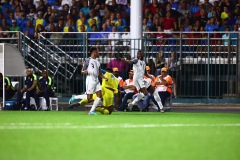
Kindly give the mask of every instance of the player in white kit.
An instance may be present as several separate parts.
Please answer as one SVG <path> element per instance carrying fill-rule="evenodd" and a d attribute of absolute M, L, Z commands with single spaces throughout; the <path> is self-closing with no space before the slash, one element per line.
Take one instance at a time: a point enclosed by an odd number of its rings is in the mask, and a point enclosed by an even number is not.
<path fill-rule="evenodd" d="M 147 74 L 146 69 L 146 64 L 143 58 L 144 55 L 142 51 L 140 49 L 137 53 L 137 58 L 132 60 L 128 60 L 122 59 L 124 61 L 130 64 L 133 64 L 133 70 L 134 72 L 133 81 L 136 87 L 139 92 L 138 96 L 130 103 L 127 105 L 131 108 L 134 105 L 146 95 L 147 95 L 149 91 L 150 94 L 153 94 L 154 98 L 156 101 L 159 107 L 161 112 L 164 112 L 163 106 L 161 102 L 161 99 L 157 91 L 153 86 L 146 81 L 144 79 L 144 75 L 150 78 L 152 78 Z"/>
<path fill-rule="evenodd" d="M 89 115 L 96 115 L 96 113 L 94 112 L 97 106 L 101 104 L 102 93 L 101 89 L 101 85 L 98 78 L 99 75 L 102 79 L 109 80 L 102 74 L 99 61 L 95 58 L 99 58 L 99 54 L 97 48 L 94 47 L 90 49 L 90 51 L 91 57 L 86 59 L 83 66 L 81 73 L 87 75 L 86 80 L 86 90 L 88 103 L 92 102 L 93 101 L 92 97 L 95 92 L 97 96 L 97 97 L 94 101 L 92 106 L 89 112 Z"/>

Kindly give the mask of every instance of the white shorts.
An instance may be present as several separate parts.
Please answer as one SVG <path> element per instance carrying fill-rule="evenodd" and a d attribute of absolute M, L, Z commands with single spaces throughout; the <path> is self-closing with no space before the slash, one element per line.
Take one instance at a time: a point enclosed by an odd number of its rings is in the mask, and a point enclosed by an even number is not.
<path fill-rule="evenodd" d="M 101 91 L 101 86 L 99 81 L 94 80 L 93 81 L 91 77 L 87 76 L 86 81 L 86 93 L 89 94 L 93 94 L 97 92 L 97 91 Z"/>
<path fill-rule="evenodd" d="M 134 84 L 136 87 L 137 91 L 141 90 L 140 89 L 145 87 L 146 89 L 152 84 L 150 84 L 142 78 L 137 78 L 133 80 Z"/>

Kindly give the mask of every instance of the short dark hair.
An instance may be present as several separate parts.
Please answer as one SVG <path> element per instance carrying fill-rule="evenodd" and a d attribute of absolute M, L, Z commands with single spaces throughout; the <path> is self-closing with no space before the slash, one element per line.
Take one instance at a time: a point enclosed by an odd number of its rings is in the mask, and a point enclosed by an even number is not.
<path fill-rule="evenodd" d="M 96 47 L 92 47 L 90 50 L 90 54 L 92 54 L 93 50 L 94 51 L 98 49 Z"/>
<path fill-rule="evenodd" d="M 112 68 L 106 68 L 105 70 L 108 72 L 112 73 L 113 72 Z"/>

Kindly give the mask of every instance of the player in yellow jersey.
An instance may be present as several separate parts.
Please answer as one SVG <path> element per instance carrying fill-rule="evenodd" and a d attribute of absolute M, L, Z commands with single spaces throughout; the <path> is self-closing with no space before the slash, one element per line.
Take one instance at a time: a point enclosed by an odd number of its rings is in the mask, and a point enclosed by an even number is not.
<path fill-rule="evenodd" d="M 106 68 L 106 71 L 102 70 L 102 72 L 104 75 L 108 80 L 103 79 L 102 82 L 102 89 L 103 103 L 103 107 L 98 106 L 96 109 L 96 111 L 101 113 L 104 114 L 111 114 L 114 108 L 113 106 L 114 98 L 114 94 L 117 94 L 119 89 L 119 82 L 117 78 L 113 75 L 112 70 L 111 68 Z M 83 95 L 81 95 L 77 96 L 73 95 L 69 102 L 70 106 L 69 108 L 72 108 L 82 106 L 87 104 L 88 102 L 85 96 Z M 70 103 L 76 99 L 82 99 L 80 102 L 73 104 Z M 97 95 L 93 95 L 93 99 L 95 99 Z"/>

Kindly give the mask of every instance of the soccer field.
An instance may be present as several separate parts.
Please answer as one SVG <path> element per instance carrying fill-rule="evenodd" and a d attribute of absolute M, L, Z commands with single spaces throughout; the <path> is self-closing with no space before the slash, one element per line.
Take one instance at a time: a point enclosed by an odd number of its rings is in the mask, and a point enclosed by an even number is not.
<path fill-rule="evenodd" d="M 84 160 L 103 160 L 127 160 L 133 159 L 140 160 L 158 160 L 162 159 L 167 160 L 240 160 L 240 114 L 232 113 L 192 113 L 170 112 L 162 114 L 157 112 L 115 112 L 111 115 L 88 116 L 86 112 L 72 111 L 47 112 L 21 111 L 0 111 L 0 160 Z"/>

